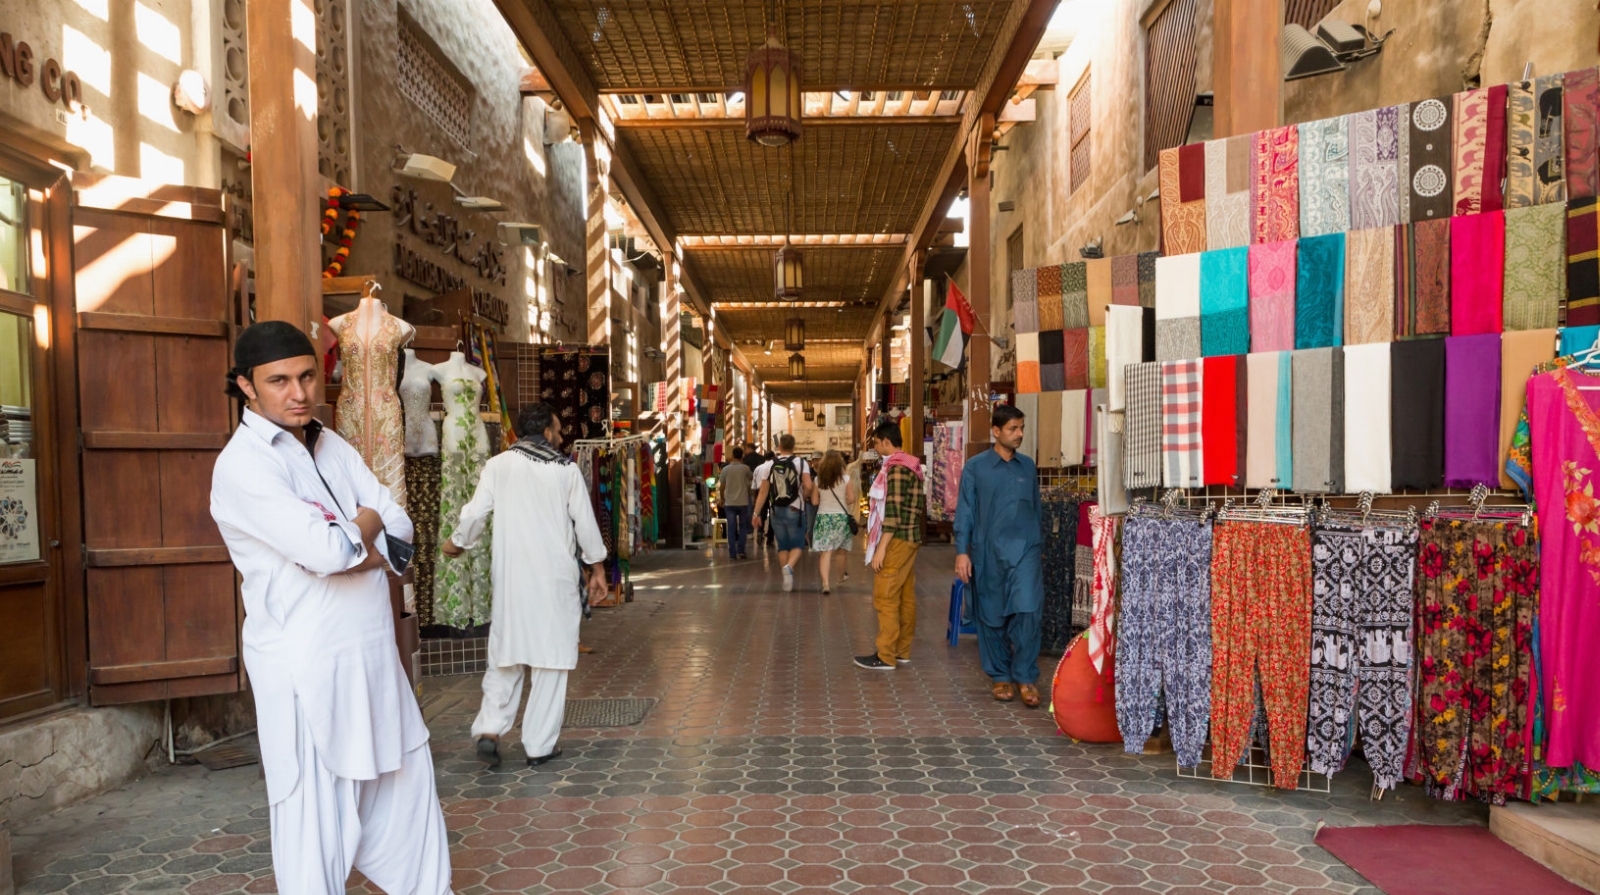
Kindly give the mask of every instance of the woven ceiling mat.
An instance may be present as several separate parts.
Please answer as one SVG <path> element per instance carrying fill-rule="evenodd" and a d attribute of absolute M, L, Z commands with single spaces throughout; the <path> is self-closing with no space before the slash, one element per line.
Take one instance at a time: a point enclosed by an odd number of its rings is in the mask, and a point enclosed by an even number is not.
<path fill-rule="evenodd" d="M 789 382 L 767 383 L 774 404 L 785 404 L 802 401 L 807 398 L 817 401 L 838 402 L 843 403 L 851 400 L 854 379 L 857 371 L 852 371 L 848 382 L 833 383 L 801 382 Z"/>
<path fill-rule="evenodd" d="M 855 306 L 841 309 L 801 309 L 779 308 L 754 310 L 717 308 L 718 327 L 725 327 L 731 338 L 740 342 L 776 339 L 781 343 L 787 318 L 798 314 L 806 320 L 806 339 L 849 338 L 857 340 L 857 349 L 872 327 L 875 312 L 872 307 Z"/>
<path fill-rule="evenodd" d="M 531 3 L 547 2 L 598 89 L 654 92 L 729 89 L 742 83 L 746 56 L 766 40 L 766 9 L 785 11 L 779 35 L 799 55 L 807 86 L 816 89 L 959 89 L 975 87 L 1013 0 L 899 0 L 887 3 L 862 0 L 567 0 L 525 0 Z"/>
<path fill-rule="evenodd" d="M 566 700 L 563 727 L 585 729 L 634 726 L 641 723 L 658 701 L 654 698 L 586 698 Z"/>
<path fill-rule="evenodd" d="M 775 150 L 754 145 L 737 128 L 640 130 L 620 129 L 619 140 L 651 185 L 672 228 L 682 235 L 730 235 L 788 233 L 910 233 L 928 197 L 936 188 L 940 168 L 960 126 L 953 124 L 907 125 L 852 124 L 809 129 L 791 149 Z M 793 193 L 792 226 L 786 225 L 785 198 Z"/>
<path fill-rule="evenodd" d="M 868 248 L 829 248 L 802 246 L 801 250 L 804 264 L 804 299 L 808 301 L 838 301 L 876 303 L 890 286 L 904 256 L 904 247 Z M 774 248 L 753 249 L 727 249 L 687 250 L 686 255 L 696 282 L 716 301 L 770 301 L 774 290 Z"/>
<path fill-rule="evenodd" d="M 840 343 L 828 344 L 808 344 L 802 353 L 806 360 L 808 375 L 814 370 L 833 367 L 847 367 L 853 370 L 859 367 L 862 356 L 861 345 L 859 341 L 852 345 Z M 773 355 L 765 355 L 759 347 L 747 345 L 743 347 L 746 358 L 762 376 L 763 380 L 787 378 L 771 373 L 776 370 L 787 370 L 788 351 L 784 351 L 781 341 L 773 347 Z"/>

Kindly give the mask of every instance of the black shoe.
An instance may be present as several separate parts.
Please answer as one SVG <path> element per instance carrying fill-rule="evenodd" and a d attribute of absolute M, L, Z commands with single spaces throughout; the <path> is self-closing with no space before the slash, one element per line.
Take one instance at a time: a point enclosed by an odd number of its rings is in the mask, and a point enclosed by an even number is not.
<path fill-rule="evenodd" d="M 528 757 L 527 762 L 529 767 L 535 767 L 559 758 L 564 754 L 559 746 L 550 753 L 546 755 L 538 757 Z"/>
<path fill-rule="evenodd" d="M 749 554 L 741 553 L 738 555 L 738 559 L 742 560 L 746 560 L 749 558 L 748 555 Z"/>
<path fill-rule="evenodd" d="M 480 736 L 476 744 L 476 751 L 479 758 L 491 767 L 498 767 L 501 763 L 498 739 L 488 736 Z"/>
<path fill-rule="evenodd" d="M 854 664 L 859 667 L 870 670 L 893 670 L 897 667 L 892 664 L 886 664 L 875 654 L 870 654 L 865 656 L 859 656 L 854 658 Z"/>

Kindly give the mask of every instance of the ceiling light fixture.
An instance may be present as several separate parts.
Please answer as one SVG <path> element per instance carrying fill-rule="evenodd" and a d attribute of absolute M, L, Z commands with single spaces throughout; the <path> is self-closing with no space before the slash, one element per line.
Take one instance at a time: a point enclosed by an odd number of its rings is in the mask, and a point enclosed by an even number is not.
<path fill-rule="evenodd" d="M 775 299 L 792 301 L 800 299 L 803 293 L 804 267 L 801 252 L 790 243 L 786 234 L 784 245 L 774 253 L 775 294 Z M 789 200 L 786 196 L 786 233 L 792 229 L 789 212 Z"/>
<path fill-rule="evenodd" d="M 805 320 L 800 317 L 792 317 L 787 320 L 785 328 L 785 349 L 794 352 L 803 351 L 805 347 Z"/>
<path fill-rule="evenodd" d="M 774 30 L 770 25 L 768 37 L 763 46 L 751 53 L 747 59 L 745 85 L 745 125 L 747 139 L 764 146 L 785 146 L 801 137 L 802 93 L 798 60 L 778 39 Z"/>
<path fill-rule="evenodd" d="M 789 372 L 791 380 L 797 381 L 805 379 L 805 359 L 803 355 L 799 353 L 790 354 L 789 361 Z"/>

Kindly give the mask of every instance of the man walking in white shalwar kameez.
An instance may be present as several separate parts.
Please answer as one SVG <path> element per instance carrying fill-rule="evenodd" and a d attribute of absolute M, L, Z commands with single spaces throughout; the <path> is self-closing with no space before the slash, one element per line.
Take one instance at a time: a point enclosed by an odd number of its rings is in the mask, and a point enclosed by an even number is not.
<path fill-rule="evenodd" d="M 569 672 L 576 667 L 582 606 L 580 560 L 587 568 L 588 597 L 592 603 L 604 597 L 606 589 L 603 562 L 607 554 L 580 470 L 559 449 L 559 424 L 550 405 L 540 402 L 522 409 L 517 429 L 525 435 L 513 447 L 486 461 L 473 499 L 462 509 L 458 526 L 441 550 L 451 558 L 476 545 L 493 513 L 492 556 L 493 608 L 482 704 L 472 728 L 479 756 L 492 765 L 500 764 L 500 741 L 515 723 L 524 677 L 528 679 L 529 695 L 522 725 L 522 739 L 529 767 L 560 757 L 559 740 Z"/>
<path fill-rule="evenodd" d="M 399 660 L 385 567 L 400 573 L 409 557 L 413 525 L 352 446 L 311 416 L 320 360 L 309 338 L 287 322 L 272 321 L 251 325 L 237 339 L 228 391 L 247 404 L 239 427 L 219 456 L 212 475 L 211 511 L 240 575 L 246 615 L 242 632 L 243 657 L 253 690 L 269 808 L 273 867 L 280 895 L 342 895 L 353 867 L 391 895 L 446 895 L 450 890 L 449 842 L 435 784 L 426 726 Z"/>

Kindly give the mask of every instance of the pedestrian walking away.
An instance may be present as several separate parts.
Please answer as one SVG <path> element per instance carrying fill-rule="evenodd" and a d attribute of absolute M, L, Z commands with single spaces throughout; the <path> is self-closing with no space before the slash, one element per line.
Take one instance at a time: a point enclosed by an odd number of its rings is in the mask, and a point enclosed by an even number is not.
<path fill-rule="evenodd" d="M 833 559 L 838 558 L 842 581 L 848 578 L 848 558 L 857 525 L 852 508 L 856 502 L 855 482 L 844 472 L 843 456 L 831 449 L 824 457 L 817 468 L 818 513 L 813 530 L 813 548 L 819 558 L 822 594 L 829 594 Z"/>
<path fill-rule="evenodd" d="M 732 462 L 725 465 L 721 471 L 718 484 L 724 516 L 727 521 L 727 540 L 730 559 L 747 559 L 747 536 L 751 529 L 751 486 L 753 479 L 753 469 L 743 461 L 745 454 L 744 448 L 734 447 Z"/>

